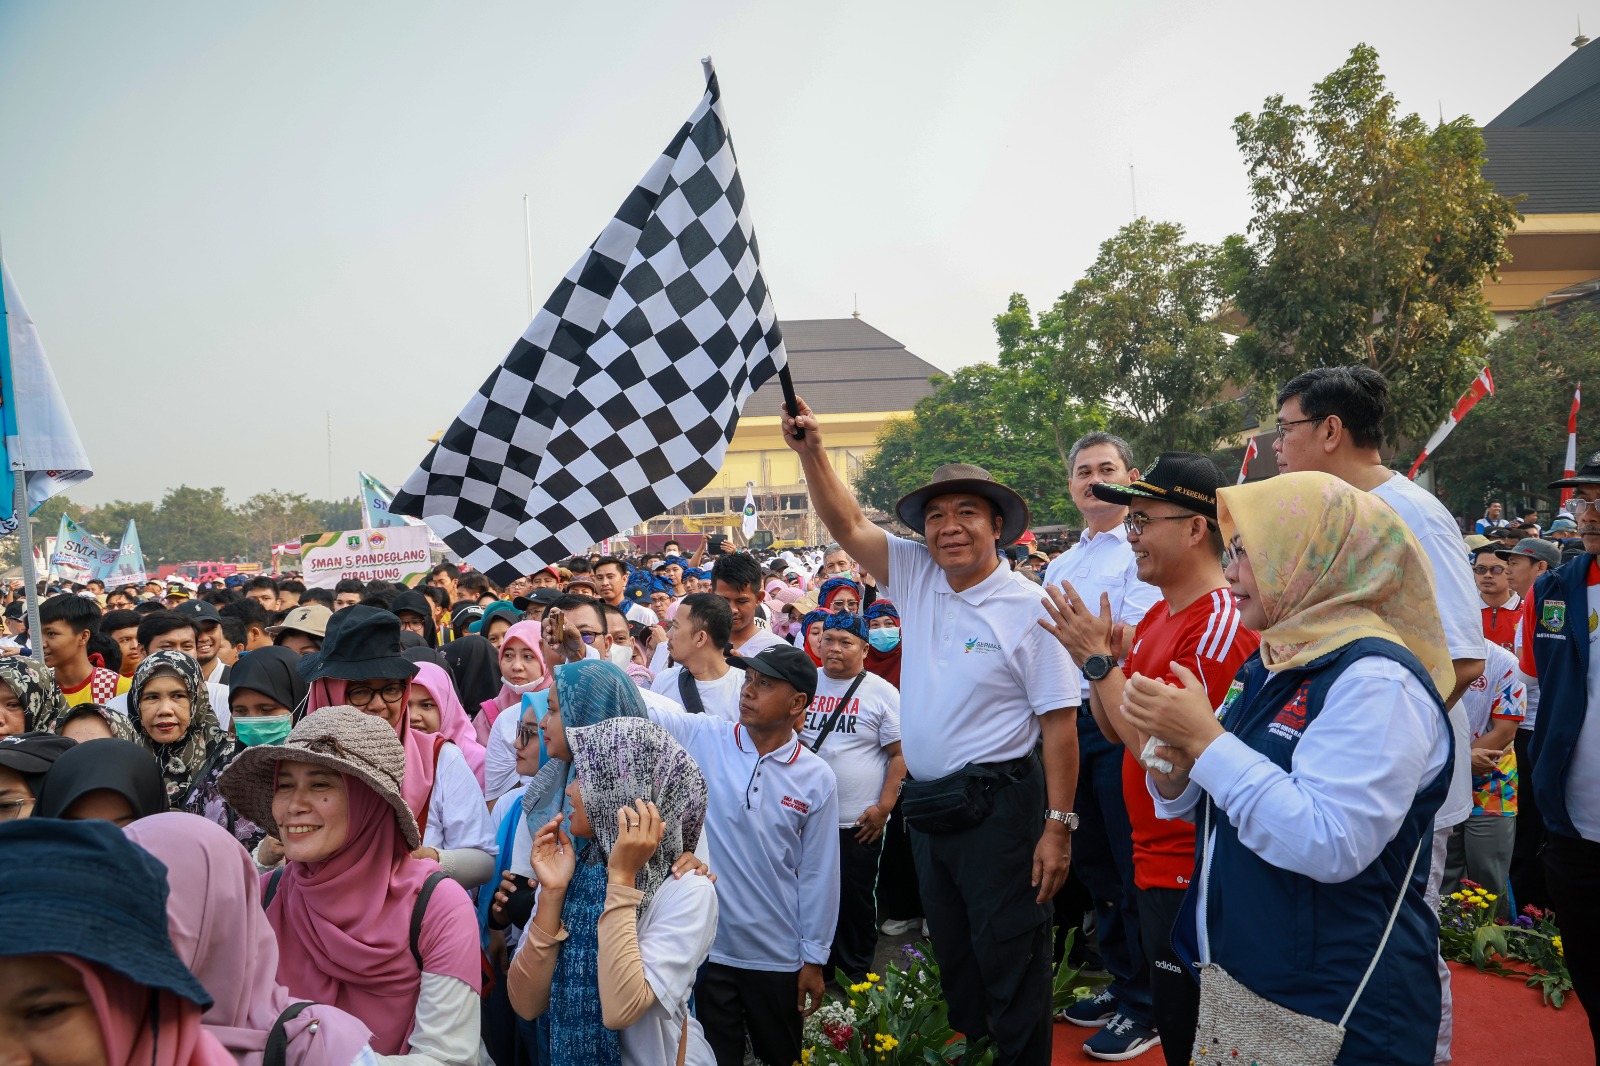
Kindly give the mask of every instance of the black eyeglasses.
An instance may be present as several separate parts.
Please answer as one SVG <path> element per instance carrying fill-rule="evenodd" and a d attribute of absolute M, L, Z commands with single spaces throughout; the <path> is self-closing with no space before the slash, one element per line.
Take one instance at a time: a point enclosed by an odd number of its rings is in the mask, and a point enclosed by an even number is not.
<path fill-rule="evenodd" d="M 1145 525 L 1151 522 L 1162 521 L 1186 521 L 1199 516 L 1195 515 L 1163 516 L 1149 516 L 1137 513 L 1130 513 L 1123 520 L 1123 524 L 1127 532 L 1136 535 L 1143 535 Z"/>
<path fill-rule="evenodd" d="M 540 727 L 537 723 L 529 724 L 519 724 L 516 734 L 516 747 L 525 747 L 539 736 Z"/>
<path fill-rule="evenodd" d="M 394 703 L 406 693 L 406 683 L 396 681 L 387 684 L 378 689 L 365 686 L 350 687 L 346 691 L 346 698 L 351 706 L 363 708 L 369 705 L 375 697 L 380 697 L 384 703 Z"/>
<path fill-rule="evenodd" d="M 1324 420 L 1331 416 L 1317 416 L 1315 417 L 1278 423 L 1276 430 L 1276 439 L 1280 441 L 1285 437 L 1285 430 L 1290 427 L 1301 424 L 1314 423 Z"/>

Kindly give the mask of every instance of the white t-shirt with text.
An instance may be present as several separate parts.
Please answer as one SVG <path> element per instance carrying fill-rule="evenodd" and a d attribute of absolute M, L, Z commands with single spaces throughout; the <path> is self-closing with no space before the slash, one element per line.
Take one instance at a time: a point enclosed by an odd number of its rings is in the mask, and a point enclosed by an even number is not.
<path fill-rule="evenodd" d="M 885 747 L 900 741 L 900 695 L 893 685 L 876 675 L 867 673 L 817 753 L 834 770 L 838 785 L 839 824 L 843 827 L 855 825 L 861 814 L 880 799 L 889 759 Z M 807 711 L 801 741 L 808 749 L 813 747 L 823 727 L 831 717 L 855 678 L 835 679 L 819 672 L 816 696 Z"/>

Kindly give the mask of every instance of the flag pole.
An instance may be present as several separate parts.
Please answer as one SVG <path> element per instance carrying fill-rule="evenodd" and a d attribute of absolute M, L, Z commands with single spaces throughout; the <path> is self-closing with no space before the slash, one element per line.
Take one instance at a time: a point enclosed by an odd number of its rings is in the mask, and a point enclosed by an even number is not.
<path fill-rule="evenodd" d="M 784 398 L 786 408 L 791 417 L 797 418 L 799 413 L 795 388 L 787 361 L 779 370 L 778 374 Z M 794 439 L 802 441 L 805 437 L 805 431 L 797 427 L 793 434 Z"/>

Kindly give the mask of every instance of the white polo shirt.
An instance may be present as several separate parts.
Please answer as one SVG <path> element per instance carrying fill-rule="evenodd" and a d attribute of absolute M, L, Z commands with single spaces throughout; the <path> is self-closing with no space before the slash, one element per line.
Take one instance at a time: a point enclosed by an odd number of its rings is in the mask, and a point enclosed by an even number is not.
<path fill-rule="evenodd" d="M 715 844 L 719 922 L 710 960 L 737 968 L 775 972 L 798 971 L 803 964 L 827 964 L 838 914 L 839 882 L 838 796 L 835 775 L 826 762 L 803 746 L 798 736 L 765 756 L 758 755 L 740 726 L 713 715 L 663 709 L 657 700 L 647 700 L 650 719 L 670 732 L 698 763 L 708 788 L 707 832 Z"/>
<path fill-rule="evenodd" d="M 877 675 L 866 673 L 819 750 L 814 747 L 823 726 L 829 721 L 855 678 L 834 679 L 819 671 L 816 695 L 807 712 L 801 739 L 804 745 L 818 754 L 835 771 L 839 794 L 839 827 L 854 826 L 862 813 L 881 798 L 889 757 L 885 747 L 900 741 L 900 695 L 893 685 Z"/>
<path fill-rule="evenodd" d="M 753 657 L 766 648 L 786 643 L 783 638 L 779 637 L 766 628 L 758 628 L 752 637 L 736 648 L 734 654 L 744 657 Z"/>
<path fill-rule="evenodd" d="M 732 722 L 739 721 L 739 704 L 745 675 L 744 671 L 729 667 L 722 678 L 710 681 L 694 680 L 705 713 L 712 714 Z M 664 696 L 682 706 L 679 678 L 684 669 L 681 665 L 675 665 L 657 675 L 650 688 L 654 693 Z"/>
<path fill-rule="evenodd" d="M 1098 615 L 1102 593 L 1109 595 L 1113 620 L 1131 628 L 1137 625 L 1152 606 L 1164 598 L 1158 588 L 1138 580 L 1136 562 L 1124 528 L 1120 523 L 1111 530 L 1096 534 L 1086 529 L 1075 544 L 1049 563 L 1044 575 L 1044 585 L 1057 585 L 1064 581 L 1070 584 L 1086 604 Z M 1090 683 L 1084 680 L 1080 695 L 1083 703 L 1088 704 Z"/>
<path fill-rule="evenodd" d="M 925 781 L 943 777 L 970 763 L 1002 762 L 1025 757 L 1041 738 L 1036 715 L 1082 703 L 1083 678 L 1063 646 L 1037 623 L 1045 615 L 1039 587 L 1001 565 L 976 586 L 956 593 L 924 545 L 888 535 L 889 574 L 885 576 L 885 595 L 894 601 L 907 624 L 902 628 L 902 750 L 912 778 Z"/>

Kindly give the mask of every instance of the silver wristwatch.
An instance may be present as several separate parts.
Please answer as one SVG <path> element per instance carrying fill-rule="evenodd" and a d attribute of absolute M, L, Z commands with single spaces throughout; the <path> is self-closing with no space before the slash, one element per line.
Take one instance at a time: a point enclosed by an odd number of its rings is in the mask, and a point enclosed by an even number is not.
<path fill-rule="evenodd" d="M 1056 821 L 1065 825 L 1069 832 L 1075 832 L 1079 826 L 1079 816 L 1074 812 L 1064 812 L 1048 808 L 1045 813 L 1046 819 Z"/>

